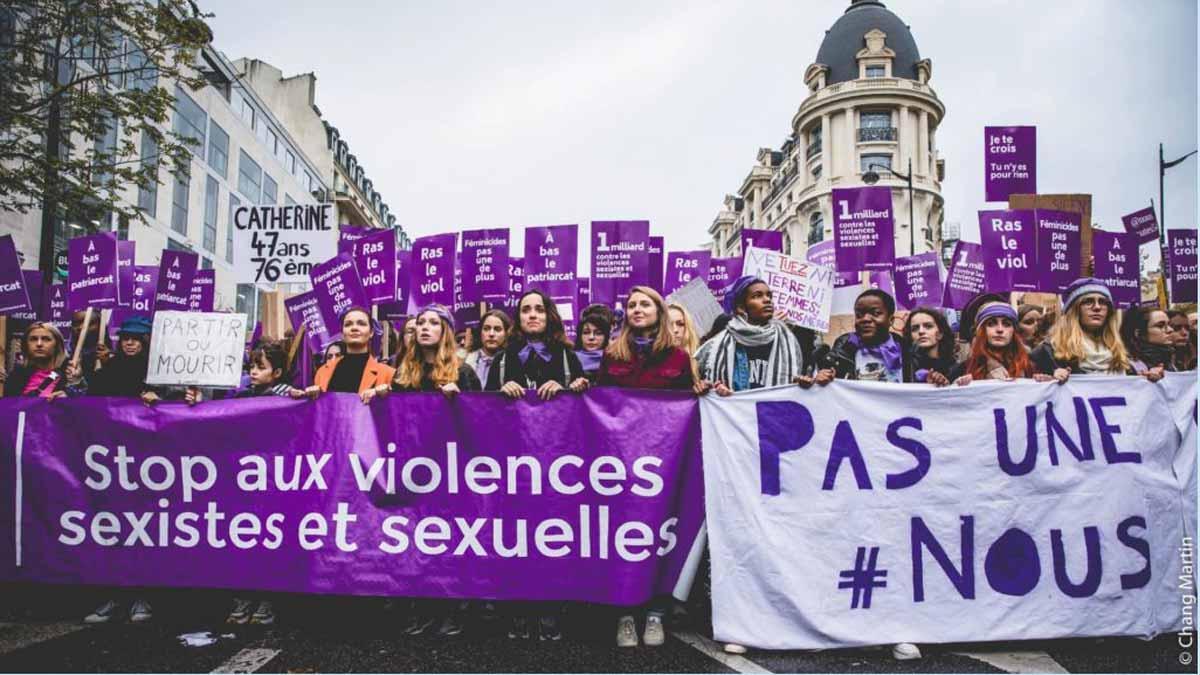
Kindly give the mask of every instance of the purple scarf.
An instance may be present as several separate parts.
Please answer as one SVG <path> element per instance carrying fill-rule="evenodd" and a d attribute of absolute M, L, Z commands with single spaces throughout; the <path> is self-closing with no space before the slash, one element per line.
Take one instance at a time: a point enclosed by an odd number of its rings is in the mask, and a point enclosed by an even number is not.
<path fill-rule="evenodd" d="M 581 363 L 582 369 L 586 372 L 591 372 L 599 370 L 604 353 L 602 348 L 597 350 L 576 350 L 575 352 Z"/>
<path fill-rule="evenodd" d="M 855 346 L 858 352 L 874 356 L 884 363 L 886 368 L 890 373 L 901 370 L 902 355 L 901 348 L 892 335 L 888 335 L 887 339 L 881 344 L 873 346 L 865 345 L 857 333 L 851 333 L 848 339 L 849 343 Z"/>
<path fill-rule="evenodd" d="M 655 338 L 645 337 L 633 337 L 633 345 L 635 353 L 639 356 L 645 357 L 651 352 Z"/>
<path fill-rule="evenodd" d="M 533 353 L 544 362 L 548 363 L 552 360 L 552 355 L 548 346 L 543 341 L 528 341 L 519 352 L 519 358 L 522 365 L 526 364 Z"/>

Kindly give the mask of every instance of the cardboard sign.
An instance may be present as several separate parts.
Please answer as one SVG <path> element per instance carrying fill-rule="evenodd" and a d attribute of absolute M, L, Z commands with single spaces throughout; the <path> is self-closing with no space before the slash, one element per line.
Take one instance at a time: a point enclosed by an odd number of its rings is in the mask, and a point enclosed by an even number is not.
<path fill-rule="evenodd" d="M 234 275 L 237 283 L 306 283 L 309 279 L 309 273 L 314 266 L 336 254 L 337 242 L 334 234 L 335 224 L 332 204 L 311 204 L 307 205 L 250 205 L 236 207 L 233 212 Z"/>
<path fill-rule="evenodd" d="M 805 261 L 801 261 L 780 253 L 751 247 L 745 252 L 743 274 L 760 278 L 771 288 L 775 310 L 775 318 L 822 332 L 828 331 L 833 299 L 834 270 Z"/>
<path fill-rule="evenodd" d="M 1167 232 L 1169 264 L 1169 281 L 1170 301 L 1174 303 L 1197 302 L 1197 229 L 1171 229 Z"/>
<path fill-rule="evenodd" d="M 1036 252 L 1036 228 L 1033 210 L 991 210 L 978 212 L 978 218 L 981 242 L 986 263 L 986 288 L 991 292 L 1033 291 L 1038 289 L 1038 274 L 1035 268 Z"/>
<path fill-rule="evenodd" d="M 1137 236 L 1139 244 L 1152 242 L 1158 239 L 1158 225 L 1154 208 L 1149 207 L 1121 217 L 1127 233 Z"/>
<path fill-rule="evenodd" d="M 1093 234 L 1094 277 L 1104 282 L 1109 288 L 1113 296 L 1114 304 L 1119 308 L 1126 308 L 1140 303 L 1140 269 L 1139 246 L 1136 234 L 1119 233 L 1095 230 Z"/>
<path fill-rule="evenodd" d="M 699 276 L 695 277 L 666 297 L 667 304 L 678 304 L 683 306 L 691 317 L 698 334 L 703 335 L 708 333 L 717 317 L 723 313 L 723 308 L 709 288 L 705 279 Z"/>
<path fill-rule="evenodd" d="M 938 256 L 936 252 L 928 252 L 913 256 L 898 258 L 893 274 L 895 297 L 898 307 L 911 310 L 921 306 L 936 307 L 942 299 L 942 287 L 938 263 Z"/>
<path fill-rule="evenodd" d="M 246 315 L 230 313 L 206 313 L 171 311 L 157 311 L 154 316 L 146 383 L 153 385 L 186 385 L 225 388 L 236 388 L 241 381 L 245 344 Z"/>
<path fill-rule="evenodd" d="M 462 233 L 462 295 L 465 302 L 500 301 L 506 297 L 508 289 L 508 269 L 510 232 L 507 228 L 490 229 L 467 231 Z"/>
<path fill-rule="evenodd" d="M 707 281 L 711 260 L 711 252 L 700 250 L 702 251 L 670 252 L 667 257 L 667 269 L 664 282 L 664 291 L 669 294 L 685 285 L 695 277 Z"/>

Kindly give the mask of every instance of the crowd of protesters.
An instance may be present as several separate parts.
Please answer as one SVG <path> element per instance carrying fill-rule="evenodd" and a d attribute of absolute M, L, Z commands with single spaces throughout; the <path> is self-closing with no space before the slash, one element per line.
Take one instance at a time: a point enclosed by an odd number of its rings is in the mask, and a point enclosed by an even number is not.
<path fill-rule="evenodd" d="M 490 391 L 516 399 L 532 390 L 541 401 L 595 387 L 670 389 L 728 396 L 740 391 L 785 385 L 824 386 L 836 379 L 922 384 L 937 387 L 967 386 L 978 380 L 1065 382 L 1072 377 L 1091 374 L 1141 376 L 1156 382 L 1167 372 L 1196 368 L 1196 313 L 1136 307 L 1119 312 L 1108 287 L 1094 278 L 1079 279 L 1062 292 L 1062 308 L 1013 307 L 1003 295 L 982 294 L 963 307 L 955 327 L 940 309 L 922 306 L 899 314 L 893 297 L 878 288 L 861 292 L 854 305 L 854 330 L 821 346 L 817 333 L 777 320 L 771 289 L 761 279 L 745 276 L 734 283 L 724 300 L 724 313 L 702 339 L 684 306 L 667 303 L 655 289 L 636 285 L 617 312 L 598 304 L 581 311 L 572 343 L 554 301 L 540 290 L 528 290 L 517 301 L 513 318 L 498 308 L 485 312 L 476 327 L 457 327 L 452 313 L 440 305 L 426 306 L 398 327 L 385 357 L 372 351 L 385 331 L 366 308 L 353 307 L 341 314 L 340 340 L 319 353 L 312 382 L 299 381 L 287 342 L 264 340 L 248 347 L 243 385 L 233 393 L 146 385 L 151 326 L 147 317 L 129 317 L 119 326 L 115 351 L 100 339 L 97 321 L 85 326 L 81 311 L 71 332 L 83 340 L 80 359 L 70 359 L 62 333 L 49 322 L 34 322 L 25 327 L 17 360 L 4 380 L 4 395 L 52 399 L 79 396 L 139 397 L 147 406 L 169 399 L 195 404 L 209 397 L 277 396 L 308 400 L 329 392 L 355 393 L 365 405 L 398 392 L 440 392 L 449 398 L 463 392 Z M 412 601 L 406 634 L 461 634 L 467 612 L 508 615 L 510 638 L 560 639 L 561 603 L 511 603 L 499 609 L 492 602 Z M 622 647 L 662 645 L 671 600 L 657 597 L 645 606 L 615 608 L 616 643 Z M 228 622 L 270 624 L 276 620 L 271 598 L 249 593 L 234 598 Z M 91 623 L 106 623 L 123 610 L 122 597 L 113 597 L 84 620 Z M 126 592 L 132 622 L 151 619 L 150 603 Z M 894 647 L 897 659 L 920 658 L 919 648 L 905 643 Z M 725 645 L 729 652 L 745 651 L 739 645 Z"/>

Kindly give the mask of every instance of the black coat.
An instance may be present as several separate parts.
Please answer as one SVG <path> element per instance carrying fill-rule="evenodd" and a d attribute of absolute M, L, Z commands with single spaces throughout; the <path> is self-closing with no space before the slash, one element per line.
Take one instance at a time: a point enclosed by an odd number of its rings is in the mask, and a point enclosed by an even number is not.
<path fill-rule="evenodd" d="M 87 392 L 89 396 L 137 397 L 150 388 L 144 385 L 148 368 L 148 356 L 144 351 L 140 356 L 129 357 L 119 353 L 103 365 L 101 369 L 86 377 L 87 381 Z"/>
<path fill-rule="evenodd" d="M 576 379 L 584 376 L 581 364 L 573 350 L 561 344 L 548 344 L 552 358 L 547 362 L 543 361 L 535 355 L 531 355 L 525 364 L 521 363 L 519 354 L 525 343 L 521 338 L 510 340 L 506 348 L 492 364 L 484 391 L 498 391 L 506 382 L 515 382 L 526 388 L 536 388 L 553 379 L 566 388 Z"/>
<path fill-rule="evenodd" d="M 21 397 L 24 389 L 35 371 L 36 370 L 27 365 L 20 365 L 15 367 L 9 372 L 4 384 L 3 397 Z M 53 385 L 46 385 L 56 390 L 66 390 L 65 366 L 57 369 L 58 378 Z"/>

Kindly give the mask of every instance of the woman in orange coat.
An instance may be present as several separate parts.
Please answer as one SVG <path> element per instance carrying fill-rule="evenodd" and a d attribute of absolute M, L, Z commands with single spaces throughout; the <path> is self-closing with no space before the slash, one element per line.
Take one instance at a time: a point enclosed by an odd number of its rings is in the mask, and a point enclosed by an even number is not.
<path fill-rule="evenodd" d="M 304 390 L 303 395 L 314 398 L 323 392 L 357 393 L 366 403 L 369 399 L 368 392 L 379 386 L 390 386 L 396 370 L 376 360 L 370 352 L 370 341 L 375 332 L 375 324 L 368 311 L 360 307 L 351 307 L 341 315 L 341 325 L 345 354 L 331 359 L 322 365 L 315 374 L 313 385 Z"/>

